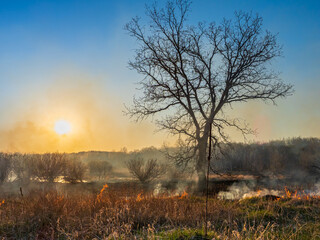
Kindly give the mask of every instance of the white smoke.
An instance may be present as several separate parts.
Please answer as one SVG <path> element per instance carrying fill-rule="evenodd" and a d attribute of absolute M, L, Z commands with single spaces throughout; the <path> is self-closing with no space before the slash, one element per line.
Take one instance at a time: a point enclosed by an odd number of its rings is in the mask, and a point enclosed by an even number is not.
<path fill-rule="evenodd" d="M 229 187 L 227 191 L 222 191 L 218 193 L 218 198 L 220 199 L 233 200 L 238 199 L 242 199 L 256 197 L 263 197 L 269 195 L 271 195 L 279 197 L 295 197 L 299 198 L 300 197 L 302 198 L 306 196 L 313 197 L 320 197 L 320 182 L 314 185 L 314 186 L 310 191 L 309 189 L 297 191 L 290 191 L 286 189 L 280 190 L 270 189 L 264 188 L 257 190 L 253 189 L 257 186 L 254 182 L 250 183 L 246 183 L 242 182 L 240 183 L 236 183 Z"/>
<path fill-rule="evenodd" d="M 250 193 L 255 185 L 255 183 L 254 182 L 247 184 L 243 182 L 239 183 L 235 183 L 228 188 L 228 191 L 220 191 L 218 194 L 218 199 L 225 199 L 229 200 L 240 199 L 246 194 Z"/>

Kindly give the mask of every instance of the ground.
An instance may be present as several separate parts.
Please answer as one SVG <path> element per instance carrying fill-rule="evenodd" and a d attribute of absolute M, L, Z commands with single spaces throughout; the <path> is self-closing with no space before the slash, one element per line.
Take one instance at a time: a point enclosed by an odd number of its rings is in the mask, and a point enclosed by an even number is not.
<path fill-rule="evenodd" d="M 199 239 L 204 238 L 204 220 L 205 198 L 201 196 L 196 196 L 184 194 L 183 196 L 154 196 L 147 194 L 132 184 L 124 184 L 120 186 L 105 186 L 95 193 L 81 192 L 60 192 L 50 189 L 31 191 L 23 196 L 13 195 L 5 197 L 0 200 L 0 236 L 4 239 Z M 320 199 L 316 197 L 298 199 L 291 196 L 276 200 L 263 197 L 257 197 L 240 200 L 221 200 L 214 197 L 209 198 L 208 209 L 208 239 L 320 239 Z"/>

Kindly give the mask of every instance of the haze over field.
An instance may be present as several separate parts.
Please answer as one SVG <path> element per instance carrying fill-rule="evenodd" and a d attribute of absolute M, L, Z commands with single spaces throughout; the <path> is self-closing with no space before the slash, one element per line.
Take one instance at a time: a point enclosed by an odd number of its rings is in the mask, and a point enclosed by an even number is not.
<path fill-rule="evenodd" d="M 320 233 L 320 49 L 320 0 L 165 0 L 149 1 L 67 0 L 0 0 L 0 239 L 260 239 L 319 239 Z"/>
<path fill-rule="evenodd" d="M 160 147 L 163 143 L 174 144 L 175 138 L 170 136 L 165 132 L 155 133 L 155 127 L 151 119 L 140 123 L 132 122 L 128 117 L 123 115 L 124 104 L 130 105 L 133 95 L 138 94 L 135 83 L 143 78 L 128 68 L 128 60 L 133 57 L 137 44 L 122 28 L 133 17 L 143 15 L 145 1 L 75 1 L 0 1 L 0 100 L 0 151 L 41 152 L 53 151 L 70 152 L 93 150 L 118 150 L 125 146 L 129 150 L 152 146 Z M 279 43 L 283 44 L 284 57 L 277 60 L 273 67 L 280 72 L 284 81 L 294 85 L 295 93 L 286 99 L 277 101 L 278 107 L 255 102 L 234 107 L 234 112 L 249 123 L 252 128 L 257 130 L 257 136 L 248 136 L 248 140 L 263 141 L 293 137 L 320 137 L 320 110 L 319 105 L 320 83 L 320 57 L 320 7 L 318 1 L 282 1 L 279 5 L 278 1 L 227 1 L 201 1 L 194 2 L 189 21 L 194 24 L 200 19 L 219 22 L 225 17 L 231 17 L 235 10 L 258 12 L 264 18 L 264 27 L 275 33 L 279 32 Z M 63 135 L 55 131 L 55 123 L 60 120 L 68 121 L 72 129 Z M 233 141 L 244 141 L 239 134 L 231 131 L 230 136 Z"/>

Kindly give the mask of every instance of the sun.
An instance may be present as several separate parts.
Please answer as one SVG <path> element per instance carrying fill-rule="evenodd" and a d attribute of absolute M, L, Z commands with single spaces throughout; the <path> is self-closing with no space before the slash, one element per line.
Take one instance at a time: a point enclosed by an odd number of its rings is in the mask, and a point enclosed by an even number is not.
<path fill-rule="evenodd" d="M 55 124 L 54 129 L 57 134 L 61 135 L 68 134 L 71 130 L 71 126 L 69 122 L 65 120 L 59 120 L 55 122 Z"/>

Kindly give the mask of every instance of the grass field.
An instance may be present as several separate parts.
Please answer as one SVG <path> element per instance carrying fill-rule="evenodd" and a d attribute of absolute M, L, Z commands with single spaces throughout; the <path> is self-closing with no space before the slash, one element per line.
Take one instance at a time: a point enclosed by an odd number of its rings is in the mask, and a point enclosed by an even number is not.
<path fill-rule="evenodd" d="M 146 196 L 133 187 L 125 186 L 114 188 L 105 186 L 100 192 L 90 194 L 76 193 L 63 195 L 54 190 L 48 191 L 38 191 L 31 192 L 26 196 L 10 196 L 0 200 L 0 233 L 1 239 L 202 239 L 204 226 L 204 215 L 205 197 L 185 195 L 181 196 Z M 320 198 L 299 199 L 287 197 L 274 201 L 256 197 L 242 200 L 220 200 L 216 198 L 210 198 L 208 206 L 209 213 L 208 218 L 209 234 L 208 239 L 320 239 Z"/>

